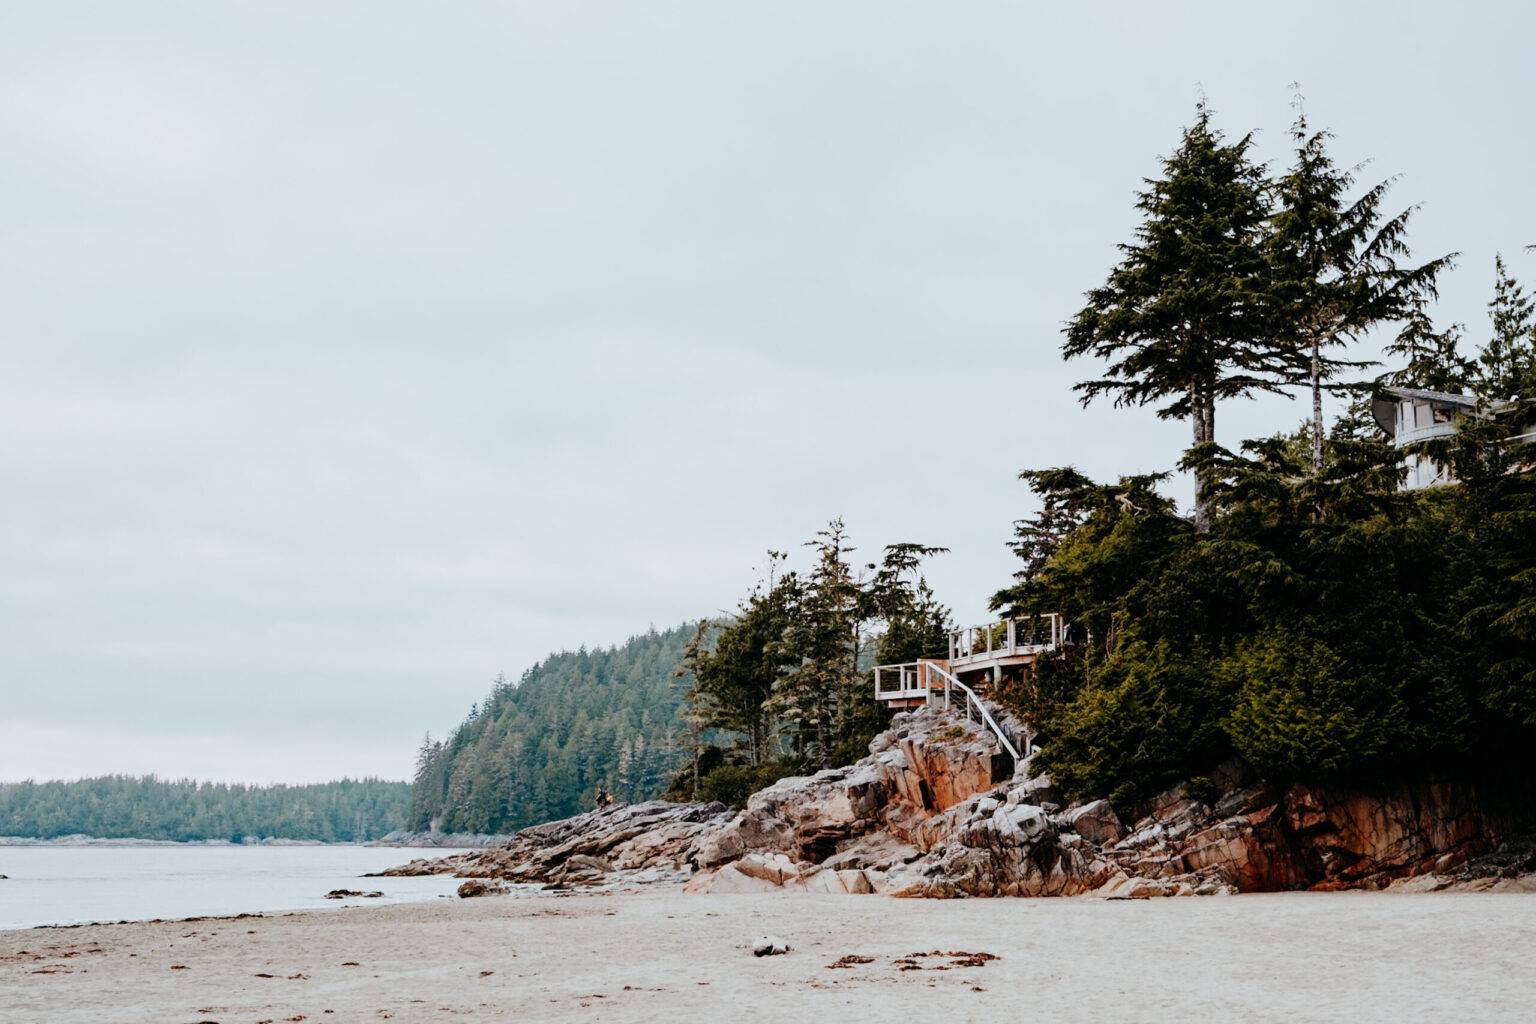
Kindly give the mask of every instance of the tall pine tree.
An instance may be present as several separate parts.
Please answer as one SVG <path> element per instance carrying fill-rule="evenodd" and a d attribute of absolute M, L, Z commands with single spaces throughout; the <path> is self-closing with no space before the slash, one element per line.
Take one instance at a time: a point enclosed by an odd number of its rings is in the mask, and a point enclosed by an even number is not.
<path fill-rule="evenodd" d="M 795 739 L 798 752 L 825 766 L 830 764 L 833 749 L 844 736 L 860 683 L 859 669 L 861 589 L 847 557 L 852 549 L 842 519 L 835 519 L 808 544 L 815 553 L 815 563 L 807 574 L 799 607 L 780 641 L 780 650 L 793 653 L 798 661 L 776 684 L 773 706 Z"/>
<path fill-rule="evenodd" d="M 1084 403 L 1111 394 L 1117 405 L 1157 405 L 1159 417 L 1191 421 L 1194 449 L 1215 444 L 1217 402 L 1262 391 L 1281 392 L 1289 372 L 1288 354 L 1266 335 L 1268 269 L 1264 241 L 1269 216 L 1264 171 L 1250 159 L 1251 135 L 1230 144 L 1211 124 L 1211 111 L 1202 99 L 1194 123 L 1184 130 L 1178 149 L 1162 161 L 1162 177 L 1147 180 L 1135 206 L 1144 216 L 1132 242 L 1121 245 L 1122 258 L 1103 285 L 1087 293 L 1087 303 L 1068 325 L 1063 350 L 1067 358 L 1089 355 L 1109 361 L 1104 377 L 1076 385 Z M 1196 471 L 1195 524 L 1202 532 L 1211 526 L 1210 478 L 1204 471 Z"/>
<path fill-rule="evenodd" d="M 1524 399 L 1528 401 L 1536 400 L 1536 311 L 1536 302 L 1510 274 L 1500 254 L 1495 261 L 1496 276 L 1494 296 L 1488 305 L 1492 332 L 1488 342 L 1478 354 L 1477 390 L 1486 398 L 1496 400 Z"/>
<path fill-rule="evenodd" d="M 1312 402 L 1310 438 L 1311 471 L 1321 473 L 1324 461 L 1323 393 L 1340 370 L 1367 365 L 1329 354 L 1381 323 L 1409 321 L 1425 300 L 1435 298 L 1438 274 L 1450 266 L 1454 253 L 1411 268 L 1399 264 L 1411 254 L 1405 238 L 1413 207 L 1386 218 L 1382 208 L 1391 181 L 1381 181 L 1352 200 L 1348 196 L 1355 183 L 1354 172 L 1339 167 L 1328 152 L 1329 132 L 1311 130 L 1304 113 L 1299 113 L 1289 132 L 1296 151 L 1292 167 L 1275 183 L 1276 205 L 1269 242 L 1274 278 L 1270 290 L 1275 333 L 1292 344 L 1298 382 L 1309 386 Z"/>

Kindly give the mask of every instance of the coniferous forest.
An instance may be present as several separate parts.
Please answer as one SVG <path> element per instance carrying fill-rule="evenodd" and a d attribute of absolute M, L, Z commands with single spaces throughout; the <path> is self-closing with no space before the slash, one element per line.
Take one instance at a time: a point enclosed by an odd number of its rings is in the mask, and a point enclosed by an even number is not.
<path fill-rule="evenodd" d="M 69 781 L 0 783 L 0 835 L 48 839 L 74 835 L 171 841 L 241 840 L 270 838 L 330 842 L 367 842 L 403 827 L 410 796 L 409 783 L 372 779 L 344 780 L 317 784 L 260 786 L 123 776 L 107 776 Z"/>
<path fill-rule="evenodd" d="M 767 574 L 731 616 L 632 638 L 620 647 L 555 654 L 526 672 L 516 684 L 499 678 L 491 693 L 445 741 L 426 740 L 419 752 L 409 822 L 414 831 L 500 833 L 591 809 L 600 790 L 626 803 L 656 797 L 715 799 L 740 804 L 750 792 L 785 775 L 857 759 L 884 721 L 870 689 L 870 665 L 937 653 L 947 644 L 948 612 L 937 603 L 918 572 L 921 560 L 940 551 L 912 543 L 888 546 L 877 563 L 859 565 L 844 525 L 836 519 L 806 544 L 810 565 L 803 571 L 785 570 L 786 554 L 769 552 Z"/>
<path fill-rule="evenodd" d="M 612 648 L 556 653 L 527 671 L 517 683 L 499 677 L 487 699 L 472 708 L 466 720 L 444 741 L 426 740 L 419 751 L 408 826 L 420 832 L 435 826 L 446 832 L 499 833 L 588 810 L 599 787 L 628 802 L 657 795 L 680 761 L 682 689 L 675 675 L 695 627 L 683 626 L 663 632 L 652 631 Z"/>

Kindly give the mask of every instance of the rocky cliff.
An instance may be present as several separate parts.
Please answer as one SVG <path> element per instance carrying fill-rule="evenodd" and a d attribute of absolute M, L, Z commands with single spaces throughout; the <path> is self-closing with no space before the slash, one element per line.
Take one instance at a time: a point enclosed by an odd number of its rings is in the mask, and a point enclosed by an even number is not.
<path fill-rule="evenodd" d="M 1297 889 L 1378 888 L 1412 877 L 1429 887 L 1465 878 L 1507 879 L 1524 860 L 1507 855 L 1508 845 L 1536 823 L 1536 798 L 1524 783 L 1487 784 L 1422 782 L 1373 791 L 1271 786 L 1228 764 L 1215 775 L 1206 800 L 1186 786 L 1175 787 L 1142 807 L 1128 825 L 1105 800 L 1067 805 L 1048 779 L 1031 776 L 1027 764 L 1014 773 L 986 730 L 952 715 L 927 709 L 896 716 L 891 729 L 872 742 L 870 755 L 854 765 L 782 781 L 752 796 L 744 810 L 733 815 L 720 805 L 675 805 L 656 802 L 602 810 L 525 830 L 504 847 L 441 861 L 414 862 L 397 873 L 432 871 L 559 885 L 685 877 L 691 892 L 733 892 L 781 889 L 928 897 L 1095 894 L 1116 898 Z M 1498 871 L 1474 871 L 1469 862 L 1506 850 Z"/>

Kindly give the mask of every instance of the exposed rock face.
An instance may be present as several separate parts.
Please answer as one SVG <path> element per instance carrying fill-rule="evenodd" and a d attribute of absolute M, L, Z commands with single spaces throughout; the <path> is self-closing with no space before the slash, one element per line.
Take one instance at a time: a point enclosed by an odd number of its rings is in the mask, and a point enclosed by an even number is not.
<path fill-rule="evenodd" d="M 449 874 L 471 878 L 495 878 L 524 883 L 587 884 L 602 881 L 611 873 L 651 873 L 642 880 L 686 874 L 694 843 L 701 835 L 721 829 L 733 816 L 723 804 L 674 804 L 653 800 L 645 803 L 604 807 L 585 814 L 524 829 L 498 847 L 444 858 L 422 859 L 379 873 L 383 875 Z"/>
<path fill-rule="evenodd" d="M 1129 828 L 1106 800 L 1064 806 L 1049 778 L 1031 775 L 1028 763 L 1006 778 L 998 745 L 983 728 L 934 708 L 896 716 L 891 729 L 874 740 L 870 756 L 853 765 L 782 781 L 754 795 L 735 816 L 720 805 L 675 805 L 658 802 L 605 809 L 524 830 L 500 848 L 434 861 L 418 861 L 387 873 L 443 873 L 562 885 L 591 884 L 611 879 L 684 878 L 694 892 L 801 891 L 929 897 L 1095 895 L 1122 898 L 1315 888 L 1377 888 L 1431 871 L 1457 885 L 1452 869 L 1536 823 L 1536 786 L 1423 783 L 1377 792 L 1325 790 L 1298 785 L 1279 790 L 1229 764 L 1216 772 L 1213 803 L 1204 802 L 1180 785 L 1149 801 Z M 1512 855 L 1493 872 L 1505 880 L 1521 858 Z"/>
<path fill-rule="evenodd" d="M 692 861 L 705 872 L 691 883 L 696 891 L 751 888 L 738 874 L 762 880 L 753 854 L 773 854 L 796 867 L 790 876 L 774 884 L 828 891 L 870 892 L 884 884 L 886 873 L 922 854 L 930 846 L 927 822 L 998 784 L 1002 761 L 1000 746 L 981 727 L 936 710 L 896 715 L 890 730 L 874 739 L 870 756 L 849 767 L 825 770 L 809 777 L 785 779 L 751 797 L 745 809 L 722 830 L 700 837 Z M 821 878 L 820 869 L 835 873 Z"/>
<path fill-rule="evenodd" d="M 1536 892 L 1536 830 L 1529 830 L 1505 840 L 1490 852 L 1450 868 L 1400 879 L 1392 883 L 1393 889 L 1424 892 L 1446 890 L 1516 892 Z"/>

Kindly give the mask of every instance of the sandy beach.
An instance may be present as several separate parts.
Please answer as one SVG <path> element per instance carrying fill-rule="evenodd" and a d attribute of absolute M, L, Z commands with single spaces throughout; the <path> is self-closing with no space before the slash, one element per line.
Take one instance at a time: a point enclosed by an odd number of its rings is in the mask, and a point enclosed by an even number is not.
<path fill-rule="evenodd" d="M 1288 894 L 1114 902 L 1083 899 L 929 901 L 785 894 L 690 896 L 668 887 L 634 894 L 490 898 L 267 917 L 0 932 L 0 1019 L 4 1024 L 330 1021 L 565 1020 L 612 1021 L 965 1021 L 1038 1019 L 1058 1022 L 1211 1020 L 1311 1022 L 1530 1021 L 1536 1014 L 1536 905 L 1527 894 Z M 755 958 L 749 943 L 762 932 L 784 937 L 794 949 L 786 956 Z"/>

